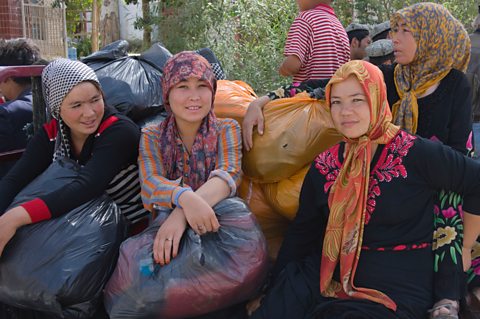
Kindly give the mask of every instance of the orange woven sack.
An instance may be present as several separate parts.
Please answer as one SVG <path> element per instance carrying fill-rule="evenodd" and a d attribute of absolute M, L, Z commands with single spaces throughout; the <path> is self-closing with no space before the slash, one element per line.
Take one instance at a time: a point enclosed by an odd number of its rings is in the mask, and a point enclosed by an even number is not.
<path fill-rule="evenodd" d="M 310 163 L 292 176 L 277 183 L 260 184 L 267 202 L 273 207 L 276 212 L 291 221 L 296 215 L 299 205 L 299 201 L 300 191 L 305 177 L 310 167 Z"/>
<path fill-rule="evenodd" d="M 246 112 L 250 103 L 257 98 L 257 97 L 254 91 L 247 83 L 240 81 L 219 80 L 217 83 L 217 89 L 214 101 L 214 111 L 216 116 L 220 118 L 233 118 L 241 125 Z"/>
<path fill-rule="evenodd" d="M 306 165 L 312 162 L 316 155 L 340 141 L 341 137 L 334 128 L 325 105 L 325 101 L 312 98 L 306 93 L 301 93 L 294 97 L 275 100 L 268 103 L 264 108 L 265 127 L 264 134 L 260 136 L 254 129 L 253 140 L 253 148 L 248 152 L 244 152 L 243 163 L 243 172 L 255 182 L 264 183 L 274 183 L 290 177 Z"/>
<path fill-rule="evenodd" d="M 265 236 L 267 243 L 269 257 L 273 260 L 275 260 L 279 250 L 288 226 L 289 224 L 289 220 L 275 212 L 265 198 L 262 190 L 258 184 L 252 182 L 248 177 L 244 176 L 238 190 L 238 195 L 249 205 L 250 209 L 254 214 Z"/>

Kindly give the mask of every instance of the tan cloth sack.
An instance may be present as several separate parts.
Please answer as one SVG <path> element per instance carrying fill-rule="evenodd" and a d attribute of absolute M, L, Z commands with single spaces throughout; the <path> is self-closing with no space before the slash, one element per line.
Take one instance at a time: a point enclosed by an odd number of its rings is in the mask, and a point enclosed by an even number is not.
<path fill-rule="evenodd" d="M 260 183 L 274 183 L 290 177 L 305 166 L 311 163 L 317 155 L 340 141 L 341 137 L 333 127 L 324 100 L 311 99 L 307 93 L 300 93 L 294 97 L 274 100 L 268 103 L 264 108 L 265 125 L 264 134 L 260 135 L 254 129 L 253 140 L 253 148 L 248 152 L 244 152 L 243 163 L 243 172 L 254 181 Z"/>

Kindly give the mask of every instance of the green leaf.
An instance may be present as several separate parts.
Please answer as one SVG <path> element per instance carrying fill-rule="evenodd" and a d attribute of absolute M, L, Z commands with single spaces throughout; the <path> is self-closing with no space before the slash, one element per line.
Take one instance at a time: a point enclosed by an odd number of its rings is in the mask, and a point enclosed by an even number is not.
<path fill-rule="evenodd" d="M 450 192 L 448 197 L 449 199 L 448 201 L 451 206 L 453 205 L 453 201 L 455 194 L 456 193 Z"/>
<path fill-rule="evenodd" d="M 476 276 L 476 275 L 471 268 L 470 270 L 469 268 L 468 275 L 468 280 L 467 280 L 469 284 Z"/>
<path fill-rule="evenodd" d="M 457 241 L 455 241 L 455 245 L 456 251 L 460 254 L 462 254 L 462 250 L 460 246 Z"/>
<path fill-rule="evenodd" d="M 447 199 L 447 196 L 443 196 L 441 199 L 440 205 L 440 209 L 444 208 L 445 207 L 445 203 Z"/>
<path fill-rule="evenodd" d="M 457 264 L 457 257 L 455 249 L 452 245 L 450 248 L 450 254 L 452 259 L 455 264 Z"/>

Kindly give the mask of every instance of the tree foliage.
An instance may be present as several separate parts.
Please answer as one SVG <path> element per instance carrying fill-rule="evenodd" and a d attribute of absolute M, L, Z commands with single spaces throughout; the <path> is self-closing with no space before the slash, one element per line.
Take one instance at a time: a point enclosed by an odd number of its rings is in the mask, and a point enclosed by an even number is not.
<path fill-rule="evenodd" d="M 208 47 L 213 50 L 221 62 L 230 79 L 241 79 L 253 86 L 256 91 L 264 92 L 279 84 L 287 83 L 289 81 L 281 78 L 276 71 L 282 59 L 283 47 L 289 27 L 297 13 L 295 1 L 289 0 L 198 0 L 194 1 L 176 0 L 170 0 L 153 9 L 155 18 L 155 23 L 158 27 L 158 39 L 173 53 L 185 50 L 194 50 L 204 47 Z"/>
<path fill-rule="evenodd" d="M 144 20 L 137 21 L 136 27 L 156 26 L 159 35 L 154 40 L 162 42 L 173 53 L 185 50 L 193 50 L 205 47 L 212 49 L 222 63 L 229 79 L 240 79 L 249 83 L 260 94 L 289 82 L 289 79 L 281 78 L 276 71 L 283 58 L 283 48 L 289 28 L 298 11 L 295 0 L 162 0 L 150 3 L 150 13 L 148 21 Z M 408 0 L 335 0 L 334 5 L 338 17 L 345 26 L 353 21 L 371 24 L 386 21 L 392 13 L 401 8 L 420 1 Z M 455 0 L 437 1 L 442 3 L 471 31 L 471 23 L 477 12 L 474 1 Z M 128 2 L 136 2 L 144 0 L 124 0 Z"/>
<path fill-rule="evenodd" d="M 152 0 L 124 0 L 126 4 L 133 4 L 137 5 L 140 1 L 142 5 L 142 17 L 138 17 L 134 22 L 134 29 L 143 29 L 143 37 L 144 47 L 150 47 L 151 43 L 151 39 L 152 27 L 155 23 L 155 18 L 152 9 L 155 5 L 151 4 Z"/>
<path fill-rule="evenodd" d="M 62 2 L 65 4 L 66 8 L 67 33 L 70 36 L 79 32 L 78 28 L 81 21 L 81 14 L 88 11 L 92 11 L 92 6 L 93 0 L 55 0 L 53 4 L 54 7 L 60 7 Z"/>
<path fill-rule="evenodd" d="M 346 25 L 353 21 L 363 23 L 370 24 L 379 23 L 388 20 L 392 13 L 400 9 L 415 3 L 421 2 L 423 1 L 407 0 L 336 0 L 335 3 L 336 12 L 342 22 Z M 468 31 L 472 31 L 471 23 L 477 14 L 477 5 L 475 1 L 453 0 L 437 0 L 432 2 L 434 2 L 442 4 L 460 21 L 462 22 Z"/>

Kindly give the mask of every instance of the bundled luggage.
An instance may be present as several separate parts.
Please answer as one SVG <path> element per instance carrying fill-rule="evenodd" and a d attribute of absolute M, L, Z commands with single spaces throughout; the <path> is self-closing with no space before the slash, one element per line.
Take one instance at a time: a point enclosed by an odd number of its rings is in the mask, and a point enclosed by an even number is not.
<path fill-rule="evenodd" d="M 236 120 L 241 125 L 247 110 L 250 103 L 257 98 L 256 94 L 248 84 L 242 81 L 219 80 L 217 83 L 217 89 L 214 101 L 214 111 L 216 116 L 220 118 L 231 118 Z"/>
<path fill-rule="evenodd" d="M 91 318 L 101 300 L 103 287 L 112 272 L 116 262 L 119 246 L 125 235 L 125 223 L 120 211 L 112 200 L 105 195 L 88 202 L 60 217 L 20 228 L 7 245 L 0 259 L 0 303 L 19 308 L 28 309 L 51 314 L 50 318 Z M 59 159 L 17 195 L 11 207 L 32 199 L 40 195 L 62 187 L 76 177 L 79 165 L 69 159 Z"/>
<path fill-rule="evenodd" d="M 301 169 L 312 162 L 315 156 L 340 141 L 342 136 L 333 128 L 333 124 L 328 122 L 327 110 L 325 106 L 325 101 L 312 98 L 306 93 L 300 93 L 293 97 L 274 100 L 265 105 L 264 110 L 265 126 L 263 135 L 259 135 L 254 130 L 253 139 L 253 148 L 248 152 L 244 152 L 243 165 L 244 173 L 254 181 L 261 183 L 271 183 L 278 182 L 295 174 Z"/>
<path fill-rule="evenodd" d="M 169 211 L 161 210 L 153 225 L 142 233 L 125 241 L 121 246 L 119 259 L 115 270 L 105 289 L 105 306 L 111 319 L 142 318 L 183 318 L 205 314 L 247 300 L 257 293 L 266 275 L 267 257 L 265 239 L 254 217 L 240 198 L 228 198 L 215 205 L 214 210 L 221 226 L 217 232 L 199 236 L 188 227 L 181 240 L 178 254 L 169 264 L 162 266 L 154 263 L 152 253 L 153 242 L 159 227 L 168 216 Z"/>

